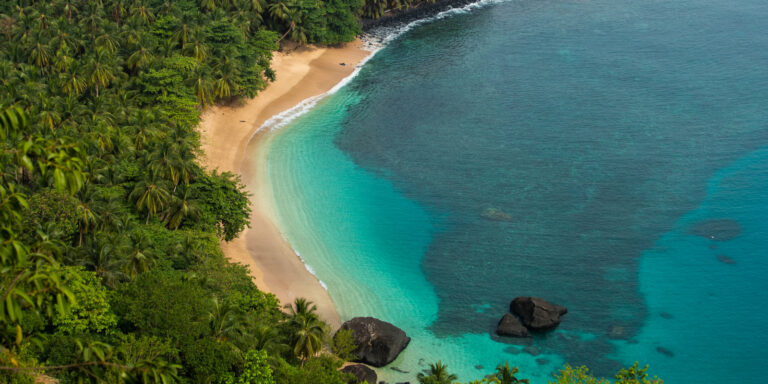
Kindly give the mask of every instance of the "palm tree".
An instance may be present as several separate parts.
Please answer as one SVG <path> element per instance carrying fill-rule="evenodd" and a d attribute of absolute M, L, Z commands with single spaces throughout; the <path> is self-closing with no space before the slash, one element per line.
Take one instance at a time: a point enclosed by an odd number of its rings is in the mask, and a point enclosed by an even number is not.
<path fill-rule="evenodd" d="M 97 34 L 103 24 L 103 20 L 102 16 L 103 12 L 103 4 L 99 1 L 90 1 L 88 2 L 84 2 L 84 6 L 83 15 L 80 19 L 80 24 L 82 28 L 93 36 Z"/>
<path fill-rule="evenodd" d="M 115 53 L 120 45 L 119 41 L 109 32 L 104 32 L 102 35 L 98 36 L 95 40 L 96 47 L 104 50 L 110 53 Z"/>
<path fill-rule="evenodd" d="M 40 42 L 36 42 L 32 47 L 28 55 L 30 64 L 36 65 L 37 67 L 41 68 L 41 75 L 43 68 L 48 66 L 51 58 L 50 48 L 46 45 Z"/>
<path fill-rule="evenodd" d="M 126 210 L 123 202 L 115 198 L 116 199 L 111 199 L 98 207 L 98 215 L 101 219 L 99 228 L 103 230 L 118 231 L 124 227 L 126 223 Z M 109 166 L 107 169 L 111 169 Z"/>
<path fill-rule="evenodd" d="M 295 298 L 293 305 L 287 304 L 283 307 L 289 310 L 289 314 L 291 318 L 302 317 L 317 317 L 316 310 L 317 312 L 317 306 L 313 302 L 308 300 L 304 298 Z"/>
<path fill-rule="evenodd" d="M 165 177 L 174 183 L 174 193 L 175 191 L 175 187 L 180 179 L 180 177 L 175 166 L 179 158 L 178 147 L 175 143 L 170 142 L 167 140 L 163 140 L 158 143 L 155 146 L 146 158 L 149 169 L 154 172 Z"/>
<path fill-rule="evenodd" d="M 100 277 L 104 285 L 114 289 L 118 282 L 126 280 L 126 277 L 122 270 L 126 261 L 119 256 L 123 250 L 123 244 L 119 236 L 108 236 L 102 233 L 97 233 L 84 244 L 80 249 L 83 257 L 80 262 L 80 264 L 93 271 Z"/>
<path fill-rule="evenodd" d="M 323 341 L 326 335 L 326 325 L 316 316 L 298 316 L 291 319 L 291 327 L 293 334 L 292 342 L 294 355 L 302 360 L 302 365 L 307 359 L 316 355 L 321 350 Z"/>
<path fill-rule="evenodd" d="M 365 2 L 362 11 L 364 16 L 373 19 L 379 18 L 383 15 L 387 8 L 387 0 L 365 0 Z"/>
<path fill-rule="evenodd" d="M 192 200 L 188 199 L 188 191 L 185 190 L 181 198 L 174 196 L 168 210 L 165 215 L 164 220 L 167 221 L 168 228 L 174 230 L 178 229 L 185 218 L 195 219 L 199 217 L 200 212 L 196 203 Z"/>
<path fill-rule="evenodd" d="M 436 364 L 430 364 L 430 368 L 417 375 L 417 380 L 422 384 L 453 384 L 458 379 L 457 375 L 449 373 L 447 369 L 447 365 L 445 365 L 439 360 Z"/>
<path fill-rule="evenodd" d="M 130 8 L 131 18 L 132 18 L 138 21 L 140 25 L 147 25 L 154 21 L 155 17 L 150 8 L 146 6 L 143 2 L 139 1 L 139 2 Z"/>
<path fill-rule="evenodd" d="M 268 8 L 270 16 L 277 21 L 283 21 L 287 19 L 287 14 L 290 9 L 290 5 L 289 0 L 277 0 L 270 4 Z"/>
<path fill-rule="evenodd" d="M 213 90 L 213 86 L 206 75 L 205 77 L 201 72 L 194 80 L 195 95 L 202 108 L 205 109 L 208 105 L 213 104 L 214 97 Z"/>
<path fill-rule="evenodd" d="M 295 8 L 288 11 L 287 15 L 287 19 L 289 22 L 289 28 L 286 32 L 278 41 L 282 40 L 286 35 L 290 35 L 291 39 L 295 42 L 299 44 L 305 44 L 307 40 L 306 30 L 302 24 L 303 12 L 300 8 Z"/>
<path fill-rule="evenodd" d="M 184 54 L 195 58 L 199 63 L 209 56 L 208 55 L 209 49 L 201 40 L 197 40 L 193 42 L 189 42 L 183 46 L 182 51 Z"/>
<path fill-rule="evenodd" d="M 78 11 L 73 1 L 68 0 L 63 2 L 61 8 L 64 13 L 65 14 L 68 21 L 71 22 L 71 21 L 73 14 L 77 13 Z"/>
<path fill-rule="evenodd" d="M 265 350 L 271 356 L 278 356 L 287 346 L 283 343 L 282 343 L 279 331 L 275 328 L 267 324 L 257 324 L 251 327 L 251 336 L 253 340 L 252 345 L 253 349 L 258 350 Z"/>
<path fill-rule="evenodd" d="M 55 107 L 58 97 L 47 97 L 47 95 L 41 95 L 39 98 L 39 104 L 38 111 L 36 115 L 37 121 L 43 126 L 51 130 L 55 129 L 61 121 L 61 117 Z"/>
<path fill-rule="evenodd" d="M 125 1 L 121 0 L 112 0 L 113 6 L 111 13 L 111 15 L 116 24 L 119 29 L 120 25 L 120 22 L 123 17 L 128 14 L 128 11 L 125 4 Z"/>
<path fill-rule="evenodd" d="M 200 8 L 208 12 L 213 12 L 216 8 L 216 1 L 214 0 L 200 0 Z"/>
<path fill-rule="evenodd" d="M 509 364 L 510 363 L 506 362 L 502 365 L 498 365 L 495 372 L 493 376 L 494 383 L 501 384 L 514 384 L 523 383 L 528 384 L 530 380 L 526 379 L 519 379 L 515 376 L 520 370 L 516 367 L 510 368 Z"/>
<path fill-rule="evenodd" d="M 79 228 L 79 238 L 78 245 L 82 245 L 83 239 L 83 235 L 87 235 L 89 231 L 95 229 L 98 224 L 99 220 L 98 214 L 92 210 L 88 204 L 81 201 L 76 208 Z"/>
<path fill-rule="evenodd" d="M 218 71 L 217 78 L 214 82 L 214 87 L 215 95 L 219 98 L 230 97 L 233 93 L 237 91 L 237 86 L 234 81 L 230 73 L 225 71 Z"/>
<path fill-rule="evenodd" d="M 240 320 L 233 308 L 225 304 L 221 304 L 217 298 L 213 298 L 214 305 L 213 309 L 209 314 L 209 329 L 211 333 L 211 336 L 221 342 L 226 341 L 237 335 L 240 330 Z"/>
<path fill-rule="evenodd" d="M 75 66 L 71 66 L 67 72 L 60 75 L 62 87 L 61 88 L 64 93 L 70 96 L 78 96 L 84 91 L 87 86 L 86 82 L 79 72 L 79 68 Z"/>
<path fill-rule="evenodd" d="M 141 211 L 147 211 L 146 224 L 148 224 L 149 218 L 156 215 L 164 209 L 170 198 L 170 194 L 166 188 L 163 181 L 158 179 L 152 171 L 149 176 L 137 183 L 130 195 L 130 199 L 135 200 L 136 207 Z"/>
<path fill-rule="evenodd" d="M 135 141 L 134 145 L 137 150 L 142 150 L 147 143 L 154 141 L 153 139 L 157 136 L 157 131 L 153 125 L 157 115 L 153 109 L 147 108 L 142 108 L 135 111 L 128 119 L 129 125 L 133 127 L 136 131 L 131 133 L 135 136 Z"/>
<path fill-rule="evenodd" d="M 291 343 L 294 355 L 302 361 L 302 365 L 308 358 L 317 354 L 321 348 L 326 335 L 326 324 L 322 321 L 316 313 L 317 308 L 315 304 L 308 300 L 303 298 L 296 298 L 292 307 L 289 303 L 284 307 L 289 309 L 289 327 L 291 331 Z"/>
<path fill-rule="evenodd" d="M 173 182 L 175 183 L 174 190 L 175 192 L 176 187 L 179 183 L 183 183 L 187 187 L 192 179 L 193 180 L 194 176 L 198 169 L 195 160 L 195 156 L 192 148 L 187 142 L 182 142 L 179 146 L 178 155 L 173 164 L 177 178 Z"/>
<path fill-rule="evenodd" d="M 182 258 L 187 264 L 191 264 L 199 262 L 204 259 L 207 255 L 205 247 L 191 234 L 187 233 L 181 241 L 174 246 L 175 253 Z"/>
<path fill-rule="evenodd" d="M 139 232 L 134 232 L 130 237 L 131 243 L 129 247 L 130 251 L 122 270 L 130 277 L 134 279 L 138 274 L 149 271 L 155 262 L 155 258 L 151 248 L 151 241 L 145 236 Z"/>
<path fill-rule="evenodd" d="M 105 50 L 96 48 L 96 54 L 90 58 L 88 65 L 89 74 L 88 79 L 89 84 L 94 86 L 95 88 L 96 97 L 99 98 L 99 87 L 107 87 L 116 77 L 115 75 L 116 71 L 108 52 Z"/>
<path fill-rule="evenodd" d="M 149 49 L 144 46 L 140 46 L 137 50 L 132 53 L 125 62 L 129 68 L 134 72 L 138 69 L 143 67 L 148 64 L 152 60 L 153 56 Z"/>

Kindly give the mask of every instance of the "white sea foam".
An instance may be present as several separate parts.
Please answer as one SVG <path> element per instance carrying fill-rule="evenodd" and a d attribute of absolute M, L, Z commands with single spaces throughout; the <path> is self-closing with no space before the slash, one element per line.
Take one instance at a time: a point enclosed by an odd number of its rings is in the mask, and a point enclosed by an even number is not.
<path fill-rule="evenodd" d="M 293 107 L 269 118 L 262 125 L 252 136 L 264 129 L 274 130 L 279 129 L 289 124 L 290 122 L 311 110 L 319 101 L 328 96 L 335 93 L 344 86 L 350 82 L 358 75 L 363 65 L 378 52 L 379 49 L 369 49 L 371 53 L 358 63 L 352 73 L 340 81 L 325 93 L 305 99 Z"/>
<path fill-rule="evenodd" d="M 418 26 L 429 23 L 455 15 L 468 13 L 475 9 L 483 8 L 483 7 L 504 2 L 510 0 L 479 0 L 460 7 L 451 7 L 438 13 L 433 16 L 415 20 L 410 22 L 405 22 L 400 25 L 377 27 L 363 35 L 364 47 L 375 52 L 386 46 L 390 42 L 399 37 L 406 32 Z"/>
<path fill-rule="evenodd" d="M 313 275 L 318 282 L 323 288 L 324 290 L 328 291 L 328 286 L 319 278 L 314 270 L 306 261 L 297 250 L 294 249 L 294 252 L 296 255 L 300 260 L 310 274 Z M 287 239 L 284 238 L 286 241 L 287 243 Z"/>

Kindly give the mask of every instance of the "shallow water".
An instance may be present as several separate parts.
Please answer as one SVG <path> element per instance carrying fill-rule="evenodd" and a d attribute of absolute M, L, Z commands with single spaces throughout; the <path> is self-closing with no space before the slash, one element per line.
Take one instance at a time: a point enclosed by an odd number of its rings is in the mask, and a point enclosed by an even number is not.
<path fill-rule="evenodd" d="M 420 26 L 395 39 L 366 65 L 356 79 L 272 137 L 267 163 L 281 225 L 287 238 L 327 287 L 343 319 L 361 315 L 374 315 L 404 328 L 414 341 L 393 365 L 407 374 L 384 368 L 379 374 L 390 381 L 411 379 L 429 363 L 442 359 L 463 381 L 482 377 L 504 360 L 521 367 L 522 375 L 542 384 L 564 362 L 589 365 L 600 375 L 610 375 L 620 366 L 640 360 L 671 384 L 723 382 L 756 383 L 768 354 L 765 337 L 767 252 L 768 170 L 768 38 L 768 3 L 756 0 L 733 2 L 705 0 L 631 2 L 627 1 L 544 1 L 508 1 Z M 491 331 L 513 297 L 533 294 L 567 306 L 570 310 L 559 330 L 523 343 L 491 337 Z M 692 234 L 692 227 L 708 219 L 732 219 L 742 231 L 734 239 L 723 241 Z"/>

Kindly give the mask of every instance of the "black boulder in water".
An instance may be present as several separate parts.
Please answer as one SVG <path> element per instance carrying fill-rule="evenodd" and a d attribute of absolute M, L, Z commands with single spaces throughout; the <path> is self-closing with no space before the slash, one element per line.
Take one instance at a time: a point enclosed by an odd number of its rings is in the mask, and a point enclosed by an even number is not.
<path fill-rule="evenodd" d="M 551 303 L 541 298 L 529 297 L 516 297 L 510 305 L 510 311 L 520 317 L 523 323 L 531 330 L 546 330 L 554 328 L 560 324 L 561 320 L 561 316 L 567 313 L 567 309 L 565 307 Z"/>
<path fill-rule="evenodd" d="M 527 329 L 520 321 L 520 320 L 513 315 L 508 313 L 502 317 L 497 326 L 496 333 L 501 336 L 522 337 L 531 337 Z"/>
<path fill-rule="evenodd" d="M 399 328 L 389 323 L 370 317 L 356 317 L 342 324 L 340 330 L 351 330 L 357 347 L 355 351 L 358 361 L 377 367 L 381 367 L 390 363 L 406 348 L 411 339 Z"/>

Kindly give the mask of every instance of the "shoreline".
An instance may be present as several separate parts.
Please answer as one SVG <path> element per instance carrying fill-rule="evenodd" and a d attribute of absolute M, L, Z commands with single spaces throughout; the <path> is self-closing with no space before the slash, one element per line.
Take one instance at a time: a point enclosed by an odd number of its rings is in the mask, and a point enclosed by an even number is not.
<path fill-rule="evenodd" d="M 199 127 L 202 153 L 201 164 L 208 171 L 230 172 L 240 176 L 246 190 L 250 195 L 251 207 L 250 228 L 246 228 L 239 237 L 229 242 L 221 241 L 221 250 L 230 261 L 248 266 L 254 282 L 260 290 L 275 294 L 283 305 L 292 303 L 295 298 L 303 297 L 314 302 L 318 308 L 318 313 L 334 330 L 342 324 L 334 304 L 329 295 L 316 276 L 310 273 L 305 264 L 282 235 L 274 219 L 275 209 L 266 169 L 266 146 L 271 131 L 260 129 L 270 119 L 298 105 L 304 100 L 325 94 L 354 72 L 360 63 L 374 53 L 363 48 L 363 42 L 358 39 L 338 48 L 301 47 L 285 53 L 276 52 L 271 64 L 277 78 L 254 98 L 246 100 L 243 106 L 214 106 L 203 113 Z"/>

